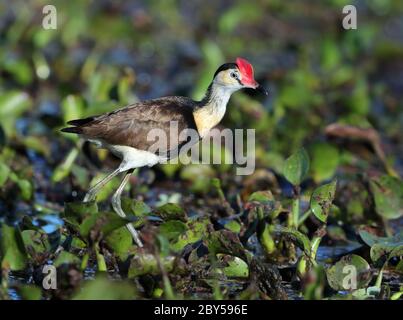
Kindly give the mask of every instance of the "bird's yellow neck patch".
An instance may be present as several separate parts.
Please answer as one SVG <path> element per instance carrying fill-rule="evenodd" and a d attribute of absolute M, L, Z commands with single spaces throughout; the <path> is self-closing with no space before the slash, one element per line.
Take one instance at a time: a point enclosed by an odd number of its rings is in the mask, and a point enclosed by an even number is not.
<path fill-rule="evenodd" d="M 195 111 L 194 113 L 194 117 L 198 132 L 201 137 L 203 137 L 208 134 L 209 131 L 221 121 L 224 115 L 225 111 L 224 109 L 224 112 L 219 112 L 216 110 L 211 110 L 213 109 L 206 106 Z"/>
<path fill-rule="evenodd" d="M 207 133 L 221 121 L 224 116 L 226 110 L 226 106 L 229 100 L 231 95 L 234 90 L 225 86 L 213 83 L 209 97 L 208 101 L 205 105 L 198 109 L 193 112 L 195 121 L 199 135 L 203 138 Z"/>

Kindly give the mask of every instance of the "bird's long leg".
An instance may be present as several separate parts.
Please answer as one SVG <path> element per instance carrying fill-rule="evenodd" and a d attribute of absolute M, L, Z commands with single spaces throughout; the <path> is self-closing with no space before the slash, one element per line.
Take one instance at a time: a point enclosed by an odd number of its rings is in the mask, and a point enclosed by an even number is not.
<path fill-rule="evenodd" d="M 115 212 L 120 216 L 124 218 L 126 215 L 122 209 L 121 206 L 121 194 L 131 175 L 135 169 L 131 169 L 126 172 L 124 177 L 120 185 L 112 197 L 112 206 Z M 143 245 L 139 237 L 138 233 L 130 222 L 126 226 L 131 234 L 134 240 L 139 247 L 143 247 Z"/>
<path fill-rule="evenodd" d="M 121 172 L 119 168 L 118 168 L 96 184 L 88 191 L 84 198 L 83 202 L 88 202 L 94 200 L 95 200 L 97 194 L 100 190 L 103 187 L 113 178 Z"/>

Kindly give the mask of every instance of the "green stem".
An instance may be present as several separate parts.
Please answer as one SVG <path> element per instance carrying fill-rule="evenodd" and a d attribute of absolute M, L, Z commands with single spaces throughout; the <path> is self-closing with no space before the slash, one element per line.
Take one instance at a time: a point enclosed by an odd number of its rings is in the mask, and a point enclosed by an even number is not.
<path fill-rule="evenodd" d="M 321 236 L 316 236 L 312 239 L 311 243 L 310 258 L 310 262 L 311 260 L 312 264 L 316 266 L 316 257 L 318 248 L 322 238 Z"/>
<path fill-rule="evenodd" d="M 83 257 L 81 264 L 81 271 L 83 271 L 87 268 L 89 259 L 89 255 L 87 252 Z"/>
<path fill-rule="evenodd" d="M 296 229 L 298 228 L 299 216 L 299 207 L 300 201 L 298 196 L 297 198 L 293 199 L 292 206 L 292 216 L 293 220 L 292 221 L 293 225 Z"/>
<path fill-rule="evenodd" d="M 176 298 L 167 272 L 161 260 L 159 251 L 155 249 L 155 258 L 157 262 L 157 264 L 161 274 L 162 274 L 164 291 L 165 298 L 169 300 L 175 300 Z"/>
<path fill-rule="evenodd" d="M 97 244 L 95 247 L 96 258 L 97 258 L 98 271 L 105 272 L 107 271 L 107 268 L 104 256 L 99 252 L 99 249 Z"/>
<path fill-rule="evenodd" d="M 381 288 L 381 285 L 383 277 L 383 268 L 385 267 L 382 267 L 378 275 L 375 283 L 375 287 L 380 288 Z"/>
<path fill-rule="evenodd" d="M 298 222 L 298 226 L 302 225 L 304 222 L 309 216 L 311 214 L 311 210 L 309 208 L 302 216 L 299 220 Z"/>

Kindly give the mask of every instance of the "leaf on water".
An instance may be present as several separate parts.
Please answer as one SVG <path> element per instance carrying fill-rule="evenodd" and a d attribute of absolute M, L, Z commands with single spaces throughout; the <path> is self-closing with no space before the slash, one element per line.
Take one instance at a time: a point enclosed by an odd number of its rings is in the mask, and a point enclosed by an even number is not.
<path fill-rule="evenodd" d="M 36 256 L 45 254 L 51 250 L 51 246 L 48 235 L 44 232 L 43 231 L 31 230 L 25 230 L 21 232 L 25 247 L 31 258 L 35 258 Z"/>
<path fill-rule="evenodd" d="M 107 236 L 109 234 L 113 231 L 125 225 L 132 221 L 127 218 L 123 218 L 119 216 L 114 212 L 98 212 L 86 217 L 80 225 L 79 229 L 80 235 L 84 238 L 90 238 L 95 241 L 100 232 L 102 232 L 103 236 Z"/>
<path fill-rule="evenodd" d="M 230 231 L 222 229 L 223 230 L 216 231 L 209 233 L 206 242 L 208 249 L 211 254 L 218 254 L 220 253 L 238 257 L 247 262 L 247 258 L 245 250 L 238 237 L 236 234 Z"/>
<path fill-rule="evenodd" d="M 137 298 L 137 291 L 134 285 L 128 282 L 119 282 L 107 279 L 107 278 L 102 276 L 98 276 L 95 280 L 86 281 L 83 287 L 74 295 L 73 300 L 132 300 Z"/>
<path fill-rule="evenodd" d="M 125 213 L 130 214 L 130 213 L 137 217 L 144 217 L 150 215 L 152 212 L 151 208 L 145 203 L 145 202 L 125 197 L 122 197 L 122 208 Z"/>
<path fill-rule="evenodd" d="M 98 208 L 96 202 L 94 201 L 90 201 L 92 202 L 69 202 L 65 203 L 65 208 L 62 217 L 66 219 L 67 221 L 76 225 L 79 225 L 85 218 L 98 212 Z"/>
<path fill-rule="evenodd" d="M 131 260 L 128 274 L 128 278 L 131 279 L 143 275 L 147 274 L 152 275 L 157 275 L 161 273 L 160 269 L 159 269 L 157 260 L 155 256 L 151 254 L 141 253 L 133 257 Z M 165 257 L 160 257 L 163 266 L 166 272 L 172 272 L 174 267 L 175 257 L 173 256 L 167 256 Z"/>
<path fill-rule="evenodd" d="M 384 257 L 390 258 L 403 255 L 403 232 L 401 232 L 392 237 L 379 237 L 368 232 L 364 230 L 360 230 L 359 234 L 361 238 L 367 245 L 371 247 L 370 252 L 371 259 L 375 262 L 379 260 Z"/>
<path fill-rule="evenodd" d="M 184 233 L 180 234 L 177 240 L 171 243 L 171 249 L 175 252 L 182 250 L 186 245 L 191 244 L 203 239 L 208 234 L 207 227 L 210 223 L 209 219 L 205 218 L 194 219 L 190 220 L 186 223 L 187 229 Z"/>
<path fill-rule="evenodd" d="M 185 233 L 187 229 L 187 225 L 181 221 L 175 220 L 171 220 L 165 222 L 160 225 L 159 229 L 159 233 L 165 237 L 170 241 L 174 242 L 178 240 L 179 236 Z"/>
<path fill-rule="evenodd" d="M 227 265 L 222 268 L 220 268 L 225 275 L 230 278 L 248 278 L 249 276 L 249 271 L 248 264 L 243 260 L 237 257 L 221 254 L 217 254 L 217 259 L 218 257 L 219 262 L 223 263 Z"/>
<path fill-rule="evenodd" d="M 21 233 L 18 227 L 10 226 L 4 223 L 3 222 L 1 229 L 1 236 L 0 240 L 1 246 L 1 250 L 3 257 L 1 263 L 1 267 L 5 269 L 9 269 L 13 271 L 16 271 L 25 269 L 28 259 Z"/>
<path fill-rule="evenodd" d="M 305 254 L 309 255 L 311 250 L 311 246 L 310 241 L 307 236 L 297 230 L 293 228 L 284 227 L 280 226 L 276 226 L 276 231 L 284 234 L 289 236 L 294 240 L 295 240 L 297 245 L 305 252 Z"/>
<path fill-rule="evenodd" d="M 315 216 L 321 221 L 325 223 L 327 219 L 335 194 L 337 184 L 337 180 L 335 180 L 330 183 L 321 186 L 314 190 L 313 194 L 311 196 L 310 203 L 310 207 Z"/>
<path fill-rule="evenodd" d="M 326 271 L 327 279 L 329 284 L 331 288 L 337 291 L 353 291 L 357 289 L 366 288 L 370 282 L 372 278 L 372 274 L 369 265 L 366 260 L 361 257 L 353 254 L 345 256 L 329 268 Z"/>
<path fill-rule="evenodd" d="M 283 171 L 285 178 L 291 183 L 296 186 L 301 184 L 308 172 L 309 168 L 309 159 L 306 149 L 302 148 L 285 160 Z"/>
<path fill-rule="evenodd" d="M 129 254 L 129 249 L 133 246 L 133 242 L 132 237 L 129 231 L 126 227 L 121 227 L 110 232 L 105 238 L 105 241 L 109 248 L 111 248 L 113 251 L 119 258 L 122 261 L 126 260 Z"/>
<path fill-rule="evenodd" d="M 373 195 L 374 199 L 376 212 L 381 216 L 386 219 L 397 219 L 403 215 L 403 181 L 395 177 L 384 175 L 378 178 L 370 180 L 370 189 Z"/>
<path fill-rule="evenodd" d="M 178 205 L 173 203 L 167 203 L 155 209 L 156 214 L 162 218 L 164 220 L 179 220 L 185 222 L 187 221 L 187 217 L 186 213 L 184 209 Z"/>

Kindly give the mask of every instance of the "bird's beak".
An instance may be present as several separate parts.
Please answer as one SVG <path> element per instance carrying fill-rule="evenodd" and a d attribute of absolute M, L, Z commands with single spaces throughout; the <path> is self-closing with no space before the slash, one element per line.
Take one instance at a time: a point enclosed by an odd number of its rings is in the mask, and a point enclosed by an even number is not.
<path fill-rule="evenodd" d="M 260 92 L 266 95 L 268 95 L 268 91 L 255 80 L 253 79 L 246 79 L 246 81 L 244 80 L 243 79 L 242 84 L 247 88 L 251 88 Z"/>

